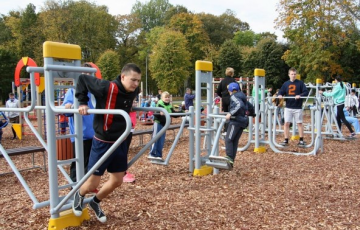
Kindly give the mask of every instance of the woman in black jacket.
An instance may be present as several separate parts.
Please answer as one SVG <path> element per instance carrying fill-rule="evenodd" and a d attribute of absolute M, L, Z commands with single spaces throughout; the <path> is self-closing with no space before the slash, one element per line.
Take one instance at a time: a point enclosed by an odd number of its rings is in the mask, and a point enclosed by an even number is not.
<path fill-rule="evenodd" d="M 222 98 L 222 112 L 229 112 L 230 99 L 230 95 L 228 91 L 228 85 L 233 82 L 236 82 L 235 78 L 233 78 L 234 74 L 234 69 L 230 67 L 227 67 L 225 73 L 225 78 L 221 80 L 216 92 L 218 95 L 218 96 Z"/>

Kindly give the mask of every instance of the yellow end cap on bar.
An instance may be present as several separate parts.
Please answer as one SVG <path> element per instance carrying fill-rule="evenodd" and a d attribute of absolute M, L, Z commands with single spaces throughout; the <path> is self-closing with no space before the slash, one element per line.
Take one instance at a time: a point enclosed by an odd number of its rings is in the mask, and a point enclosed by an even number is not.
<path fill-rule="evenodd" d="M 195 66 L 195 70 L 211 72 L 213 71 L 213 63 L 208 61 L 198 61 L 200 60 L 196 61 Z"/>
<path fill-rule="evenodd" d="M 352 87 L 355 88 L 356 88 L 356 83 L 352 83 Z"/>
<path fill-rule="evenodd" d="M 62 59 L 77 60 L 81 60 L 81 50 L 80 46 L 76 45 L 62 43 L 56 42 L 47 41 L 43 43 L 43 57 L 46 58 L 55 58 Z"/>
<path fill-rule="evenodd" d="M 255 69 L 254 72 L 254 76 L 265 77 L 265 70 L 263 69 Z"/>
<path fill-rule="evenodd" d="M 316 84 L 322 84 L 323 82 L 323 80 L 318 78 L 317 80 L 316 78 Z"/>

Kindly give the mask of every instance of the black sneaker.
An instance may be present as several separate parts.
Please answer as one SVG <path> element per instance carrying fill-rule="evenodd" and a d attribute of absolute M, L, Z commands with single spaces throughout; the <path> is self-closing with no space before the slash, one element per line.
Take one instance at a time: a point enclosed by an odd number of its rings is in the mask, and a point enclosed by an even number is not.
<path fill-rule="evenodd" d="M 93 210 L 94 211 L 97 218 L 100 222 L 104 223 L 108 220 L 107 219 L 105 215 L 101 209 L 100 204 L 95 202 L 93 199 L 89 202 L 89 205 Z"/>
<path fill-rule="evenodd" d="M 84 197 L 80 196 L 79 191 L 78 189 L 74 195 L 74 200 L 72 204 L 72 209 L 75 216 L 80 216 L 82 215 L 83 207 L 83 203 Z"/>
<path fill-rule="evenodd" d="M 279 144 L 283 146 L 288 146 L 290 144 L 286 141 L 284 141 Z"/>
<path fill-rule="evenodd" d="M 301 147 L 305 147 L 305 145 L 306 145 L 304 141 L 299 141 L 298 146 Z"/>

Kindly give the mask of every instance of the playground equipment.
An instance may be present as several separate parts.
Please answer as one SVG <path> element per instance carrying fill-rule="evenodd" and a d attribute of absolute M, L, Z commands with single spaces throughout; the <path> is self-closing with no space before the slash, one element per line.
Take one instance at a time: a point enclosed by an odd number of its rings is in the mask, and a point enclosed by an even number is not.
<path fill-rule="evenodd" d="M 49 197 L 48 201 L 39 202 L 14 164 L 11 160 L 7 151 L 0 144 L 0 150 L 2 154 L 34 203 L 33 208 L 35 209 L 50 206 L 51 219 L 49 221 L 48 229 L 62 229 L 69 226 L 76 226 L 80 225 L 82 221 L 89 218 L 88 209 L 84 209 L 82 216 L 77 217 L 70 211 L 71 207 L 71 198 L 78 189 L 126 138 L 130 132 L 131 128 L 131 121 L 128 113 L 122 110 L 92 109 L 88 110 L 88 113 L 97 114 L 117 114 L 123 116 L 126 122 L 126 127 L 125 131 L 113 145 L 85 176 L 84 173 L 83 160 L 82 127 L 82 121 L 81 116 L 78 111 L 78 103 L 76 99 L 74 102 L 74 109 L 65 109 L 56 105 L 54 93 L 56 89 L 63 87 L 54 84 L 56 77 L 61 76 L 68 78 L 72 78 L 76 85 L 78 77 L 80 72 L 94 73 L 97 71 L 95 68 L 81 67 L 81 50 L 79 46 L 54 42 L 45 42 L 43 46 L 44 55 L 44 67 L 27 67 L 27 71 L 30 73 L 31 101 L 30 107 L 22 108 L 4 108 L 3 111 L 16 111 L 23 112 L 30 128 L 48 153 Z M 75 125 L 75 134 L 69 135 L 56 135 L 54 116 L 59 113 L 74 113 Z M 76 155 L 74 159 L 60 160 L 56 158 L 56 140 L 65 139 L 70 137 L 75 137 L 75 147 Z M 28 113 L 35 109 L 45 110 L 46 118 L 47 122 L 46 131 L 47 142 L 45 142 L 41 135 L 29 121 Z M 45 79 L 45 86 L 46 106 L 35 106 L 35 73 L 44 73 Z M 151 109 L 165 114 L 167 121 L 164 127 L 144 148 L 147 148 L 162 135 L 169 126 L 170 122 L 170 117 L 166 110 L 161 108 L 153 108 Z M 76 162 L 77 182 L 72 181 L 63 167 L 74 161 Z M 73 187 L 70 193 L 64 196 L 59 196 L 59 191 Z M 67 184 L 59 184 L 58 169 L 66 180 Z M 85 199 L 84 204 L 88 203 L 90 199 Z"/>
<path fill-rule="evenodd" d="M 14 84 L 17 88 L 17 92 L 21 107 L 27 106 L 32 101 L 28 99 L 37 98 L 41 98 L 41 93 L 44 89 L 43 78 L 41 78 L 39 73 L 34 73 L 34 81 L 37 87 L 29 90 L 30 79 L 20 78 L 20 73 L 23 67 L 29 66 L 34 67 L 38 67 L 35 61 L 29 57 L 23 57 L 17 64 L 14 75 Z M 24 126 L 22 112 L 20 115 L 19 124 L 13 124 L 14 129 L 19 139 L 22 139 L 22 135 L 28 134 L 29 133 L 24 133 L 23 128 Z M 36 115 L 32 115 L 32 117 L 36 117 L 37 121 L 37 129 L 39 133 L 42 133 L 42 117 L 41 110 L 37 110 Z M 41 100 L 37 100 L 37 105 L 40 106 L 41 104 Z M 23 93 L 25 93 L 25 101 L 21 99 L 23 98 Z"/>
<path fill-rule="evenodd" d="M 205 95 L 200 90 L 206 90 L 206 103 L 207 116 L 201 119 L 200 105 L 195 109 L 190 107 L 190 113 L 195 113 L 195 124 L 190 120 L 189 130 L 190 134 L 189 146 L 190 162 L 189 170 L 195 175 L 206 175 L 212 173 L 217 174 L 219 169 L 230 169 L 229 165 L 225 157 L 219 156 L 219 147 L 218 145 L 222 128 L 225 122 L 224 115 L 220 114 L 218 106 L 212 107 L 211 104 L 213 98 L 212 63 L 199 61 L 196 64 L 196 105 L 201 104 L 201 95 Z M 321 130 L 321 122 L 320 97 L 318 91 L 319 84 L 316 88 L 316 97 L 313 98 L 315 104 L 311 109 L 311 127 L 315 127 L 309 132 L 311 135 L 311 143 L 306 146 L 307 148 L 314 147 L 310 152 L 296 152 L 286 151 L 286 148 L 276 143 L 275 135 L 280 131 L 276 129 L 276 118 L 273 114 L 277 114 L 276 107 L 272 105 L 270 97 L 265 100 L 265 71 L 261 69 L 255 69 L 254 74 L 254 87 L 256 92 L 260 92 L 261 98 L 263 98 L 259 104 L 259 94 L 255 94 L 255 98 L 249 98 L 254 101 L 256 117 L 253 131 L 253 125 L 251 117 L 249 120 L 249 127 L 248 140 L 244 147 L 237 149 L 241 151 L 247 150 L 252 143 L 255 147 L 253 152 L 258 153 L 262 153 L 266 151 L 265 145 L 269 146 L 275 153 L 288 153 L 298 155 L 316 155 L 319 150 L 323 151 L 323 142 Z M 298 139 L 295 126 L 293 129 L 293 138 Z M 206 126 L 199 126 L 202 119 L 206 122 Z M 203 137 L 204 142 L 203 149 L 201 149 L 201 143 Z M 312 98 L 307 96 L 306 99 Z M 262 119 L 259 119 L 260 115 Z"/>

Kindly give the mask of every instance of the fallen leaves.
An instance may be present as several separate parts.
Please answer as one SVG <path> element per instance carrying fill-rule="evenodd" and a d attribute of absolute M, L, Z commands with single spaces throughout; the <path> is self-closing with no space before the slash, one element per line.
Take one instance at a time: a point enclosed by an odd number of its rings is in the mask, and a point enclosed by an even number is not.
<path fill-rule="evenodd" d="M 69 227 L 68 229 L 233 229 L 245 230 L 250 229 L 360 229 L 360 195 L 359 140 L 341 142 L 324 139 L 324 153 L 314 156 L 296 156 L 289 154 L 275 154 L 269 148 L 265 154 L 253 154 L 254 145 L 237 155 L 233 171 L 220 170 L 220 174 L 201 177 L 192 177 L 188 171 L 188 134 L 185 130 L 168 166 L 154 165 L 146 159 L 147 151 L 128 171 L 136 175 L 136 183 L 125 183 L 102 202 L 102 207 L 109 220 L 104 224 L 99 223 L 90 211 L 91 220 L 82 222 L 80 227 Z M 46 229 L 50 218 L 49 207 L 33 210 L 31 200 L 14 174 L 0 176 L 1 211 L 0 220 L 0 229 Z M 49 199 L 48 175 L 39 168 L 21 173 L 40 202 Z M 5 148 L 9 148 L 41 144 L 32 136 L 25 136 L 24 140 L 10 140 L 11 133 L 4 133 L 2 142 Z M 11 157 L 17 167 L 28 167 L 31 163 L 31 154 Z M 134 137 L 129 156 L 130 160 L 140 149 L 138 137 Z M 0 172 L 10 170 L 3 157 L 0 161 Z M 165 142 L 164 155 L 169 151 L 172 142 Z M 41 154 L 35 154 L 37 163 L 42 163 Z M 240 142 L 243 146 L 247 134 L 243 134 Z M 59 172 L 59 179 L 62 184 L 65 180 Z M 66 194 L 70 190 L 63 190 L 59 194 Z M 144 144 L 148 141 L 148 134 L 144 138 Z M 102 183 L 109 177 L 106 173 Z M 141 123 L 136 129 L 142 129 Z M 173 122 L 179 122 L 178 118 Z"/>

